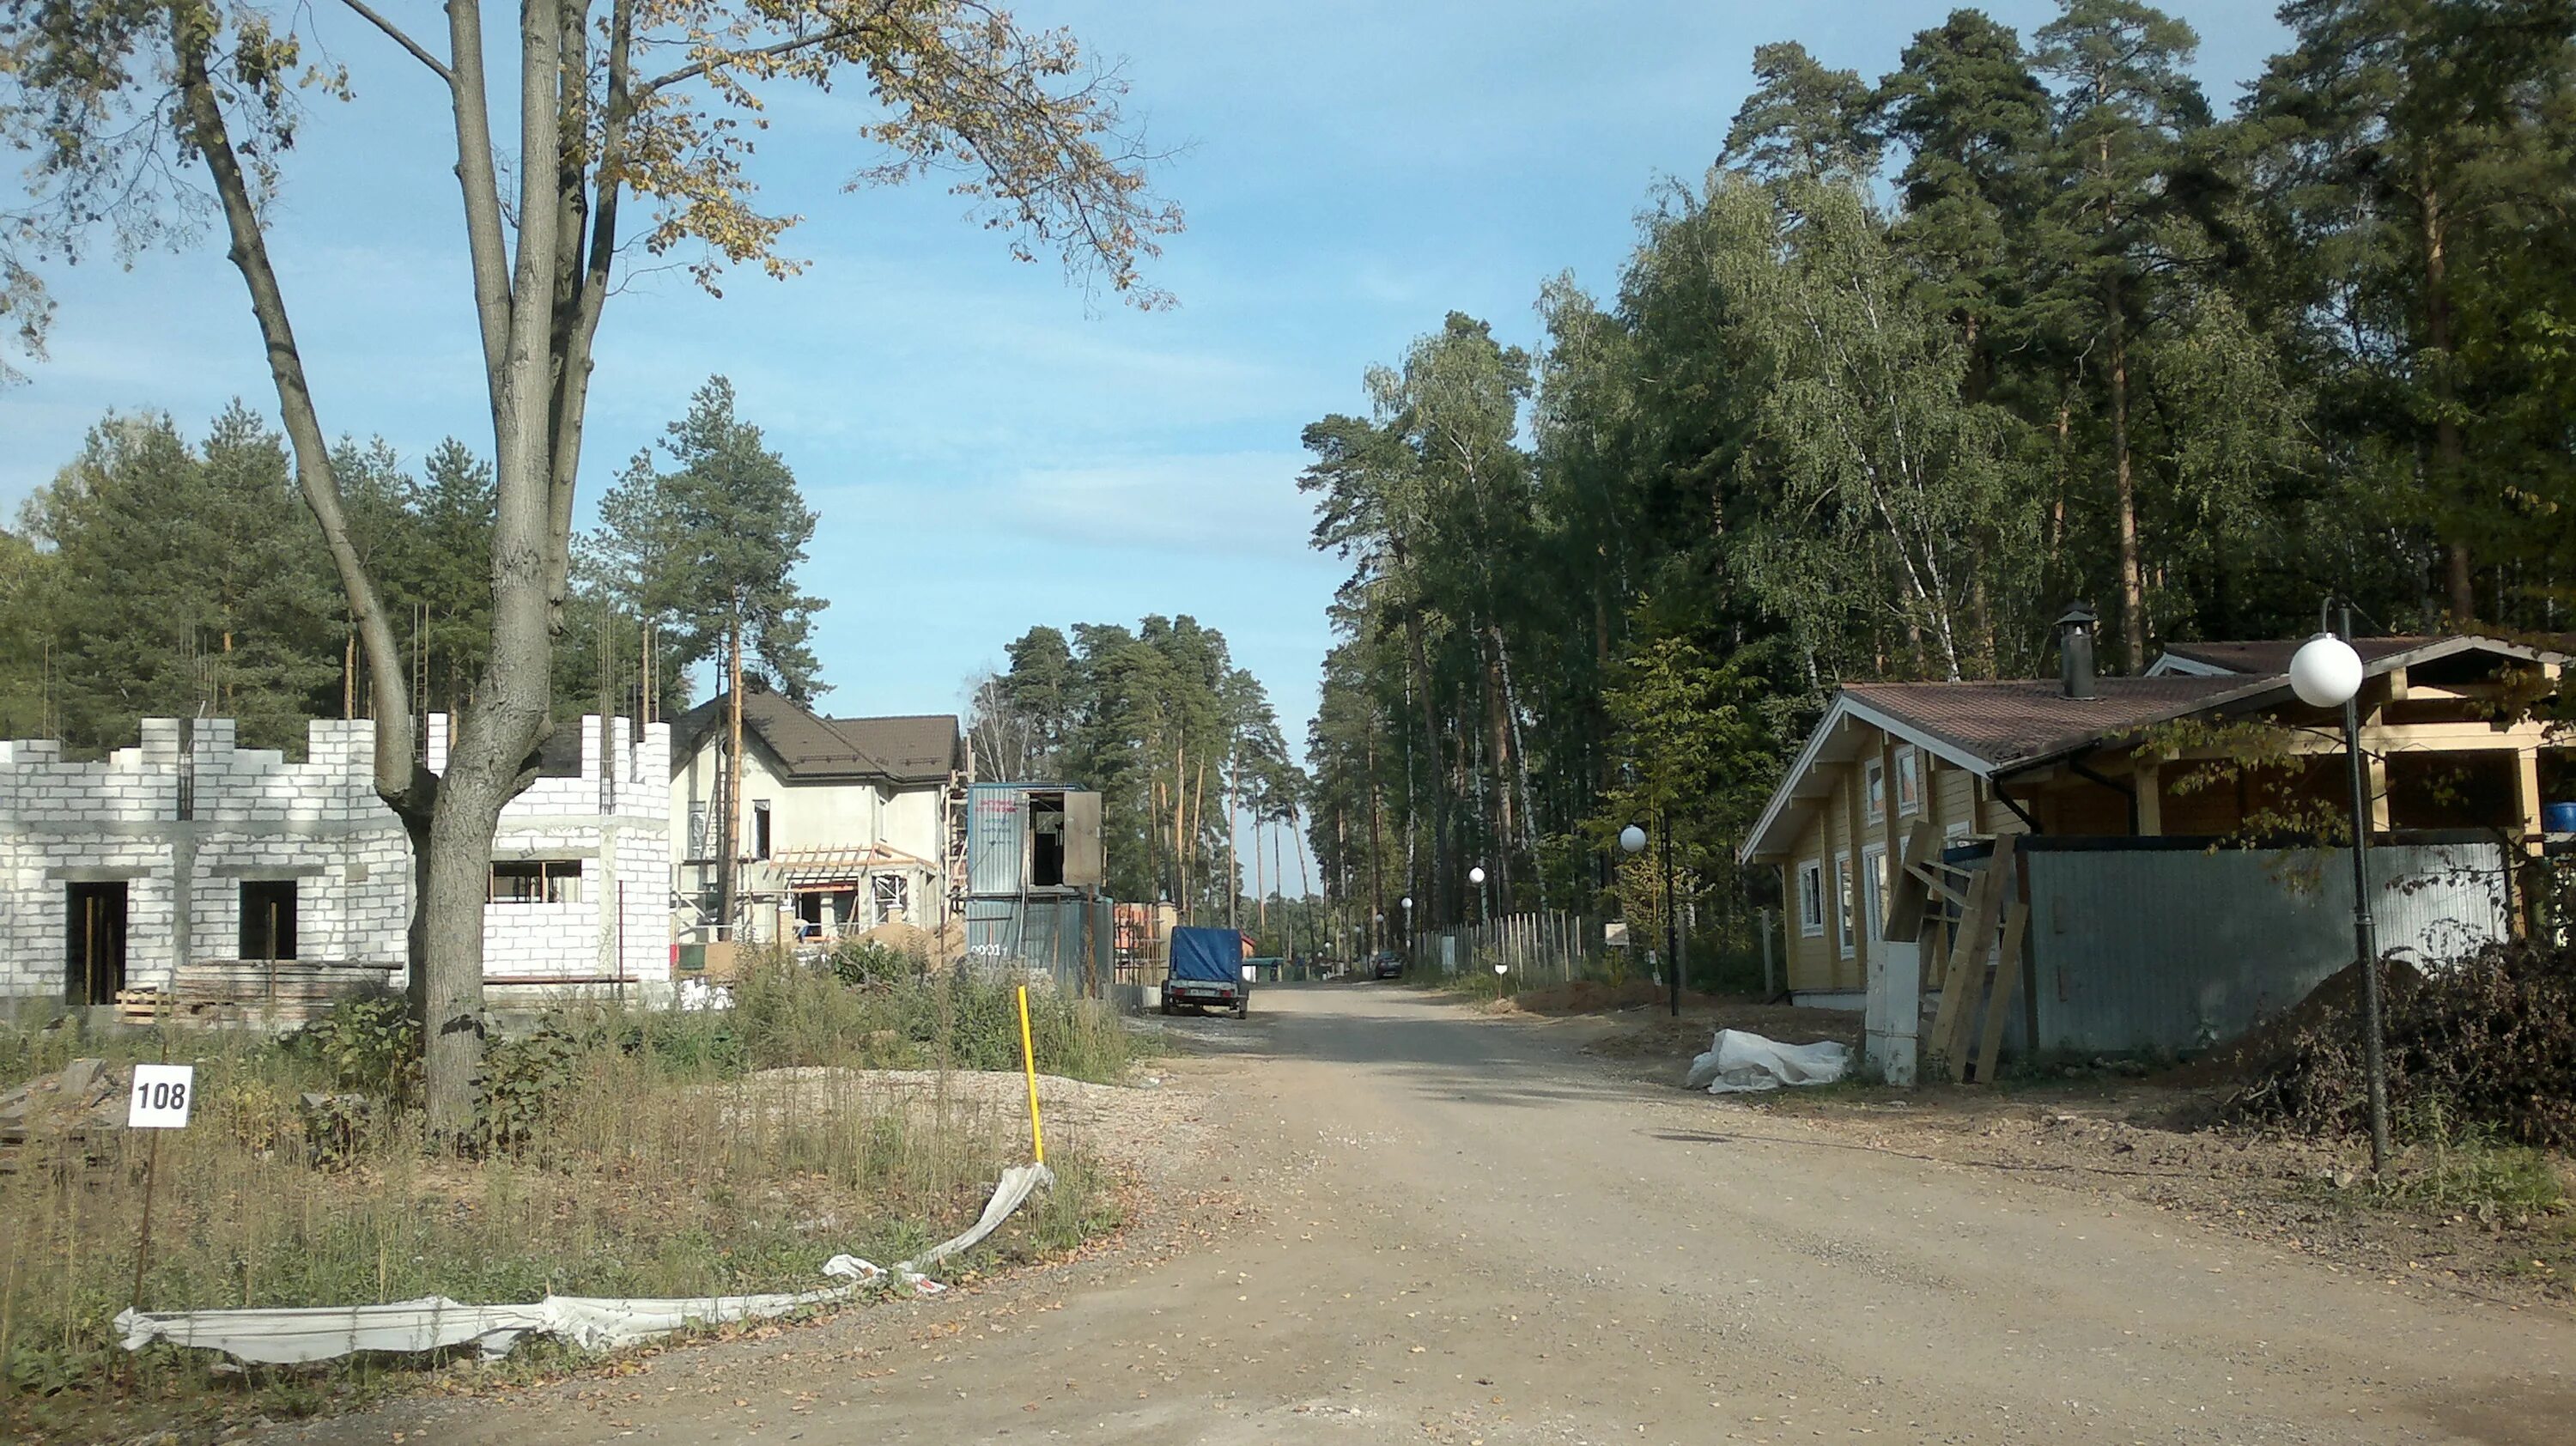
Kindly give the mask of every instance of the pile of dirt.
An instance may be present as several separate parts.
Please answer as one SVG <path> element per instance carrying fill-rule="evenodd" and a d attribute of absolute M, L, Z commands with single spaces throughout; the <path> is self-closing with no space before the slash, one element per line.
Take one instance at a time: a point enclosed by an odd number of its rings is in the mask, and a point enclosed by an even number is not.
<path fill-rule="evenodd" d="M 2342 1028 L 2345 1021 L 2357 1021 L 2362 1011 L 2362 976 L 2356 963 L 2323 980 L 2302 1000 L 2251 1030 L 2160 1076 L 2157 1083 L 2179 1089 L 2248 1085 L 2274 1072 L 2295 1058 L 2307 1037 L 2322 1029 Z M 2401 960 L 2385 963 L 2383 977 L 2392 988 L 2419 980 L 2418 972 Z"/>
<path fill-rule="evenodd" d="M 949 961 L 962 954 L 962 941 L 953 936 L 956 932 L 945 927 L 936 933 L 905 922 L 890 922 L 871 927 L 858 936 L 862 941 L 879 945 L 909 957 L 944 962 Z"/>
<path fill-rule="evenodd" d="M 2576 950 L 2516 942 L 2447 966 L 2431 976 L 2392 968 L 2385 992 L 2385 1065 L 2392 1108 L 2402 1111 L 2439 1105 L 2448 1127 L 2486 1127 L 2517 1143 L 2554 1149 L 2576 1148 Z M 2366 1127 L 2367 1091 L 2360 991 L 2356 982 L 2307 1012 L 2274 1061 L 2253 1073 L 2222 1111 L 2227 1119 L 2333 1134 L 2352 1133 Z"/>

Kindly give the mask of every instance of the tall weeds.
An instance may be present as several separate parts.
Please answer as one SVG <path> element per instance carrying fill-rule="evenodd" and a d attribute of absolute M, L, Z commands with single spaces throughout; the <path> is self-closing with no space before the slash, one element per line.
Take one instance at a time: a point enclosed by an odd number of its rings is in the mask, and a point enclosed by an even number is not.
<path fill-rule="evenodd" d="M 200 1114 L 161 1140 L 146 1310 L 343 1304 L 439 1295 L 470 1302 L 533 1300 L 545 1294 L 690 1295 L 815 1287 L 821 1262 L 838 1251 L 890 1263 L 964 1226 L 1002 1169 L 1026 1157 L 1026 1121 L 1009 1092 L 894 1083 L 859 1068 L 1017 1068 L 1016 981 L 935 974 L 852 987 L 782 960 L 763 960 L 739 982 L 733 1011 L 685 1014 L 610 1007 L 568 1008 L 490 1052 L 482 1136 L 469 1153 L 432 1148 L 408 1099 L 400 1014 L 361 1000 L 284 1042 L 212 1031 L 76 1033 L 0 1027 L 0 1079 L 12 1083 L 82 1055 L 195 1061 Z M 199 1358 L 173 1353 L 124 1362 L 109 1322 L 133 1297 L 144 1141 L 103 1131 L 86 1169 L 79 1147 L 39 1137 L 13 1154 L 0 1194 L 0 1436 L 80 1438 L 104 1420 L 162 1411 L 219 1410 L 245 1388 L 219 1381 Z M 1075 1136 L 1050 1138 L 1057 1189 L 993 1239 L 970 1266 L 1066 1249 L 1115 1214 L 1112 1193 Z M 1113 1079 L 1133 1056 L 1128 1031 L 1095 1006 L 1032 990 L 1032 1033 L 1042 1071 Z M 255 1374 L 250 1389 L 309 1405 L 385 1377 L 387 1365 L 354 1361 L 304 1375 Z"/>

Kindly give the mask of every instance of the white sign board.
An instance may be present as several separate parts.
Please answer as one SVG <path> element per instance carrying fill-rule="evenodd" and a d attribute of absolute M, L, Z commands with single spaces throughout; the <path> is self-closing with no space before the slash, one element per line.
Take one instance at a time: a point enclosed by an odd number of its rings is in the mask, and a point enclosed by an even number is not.
<path fill-rule="evenodd" d="M 138 1064 L 134 1067 L 128 1121 L 129 1128 L 182 1128 L 187 1125 L 193 1102 L 193 1065 Z"/>

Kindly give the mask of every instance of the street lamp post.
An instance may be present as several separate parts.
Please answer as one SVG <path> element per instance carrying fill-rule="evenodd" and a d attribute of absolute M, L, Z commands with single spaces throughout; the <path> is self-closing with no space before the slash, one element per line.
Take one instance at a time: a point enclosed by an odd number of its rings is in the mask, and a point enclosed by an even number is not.
<path fill-rule="evenodd" d="M 1480 925 L 1490 924 L 1490 909 L 1484 887 L 1487 876 L 1486 871 L 1480 866 L 1471 867 L 1468 875 L 1470 883 L 1475 889 L 1478 902 L 1478 921 Z"/>
<path fill-rule="evenodd" d="M 2341 637 L 2322 631 L 2300 647 L 2290 666 L 2292 689 L 2304 703 L 2321 708 L 2340 707 L 2350 773 L 2355 941 L 2363 978 L 2365 1046 L 2372 1170 L 2375 1178 L 2384 1172 L 2389 1146 L 2387 1086 L 2384 1052 L 2382 991 L 2373 913 L 2370 905 L 2367 857 L 2371 802 L 2360 746 L 2357 698 L 2365 673 L 2361 659 L 2348 640 L 2352 630 L 2350 605 L 2342 608 Z"/>
<path fill-rule="evenodd" d="M 1403 928 L 1404 950 L 1409 959 L 1414 949 L 1414 940 L 1412 918 L 1414 899 L 1409 895 L 1405 895 L 1400 902 L 1403 913 Z"/>

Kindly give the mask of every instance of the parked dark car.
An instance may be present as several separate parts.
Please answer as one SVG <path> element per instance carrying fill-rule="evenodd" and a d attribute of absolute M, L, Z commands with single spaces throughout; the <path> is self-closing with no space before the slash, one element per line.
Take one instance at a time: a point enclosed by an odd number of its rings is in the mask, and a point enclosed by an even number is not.
<path fill-rule="evenodd" d="M 1373 978 L 1380 980 L 1402 977 L 1404 966 L 1403 957 L 1394 950 L 1383 950 L 1373 956 L 1371 963 Z"/>

